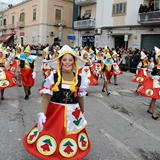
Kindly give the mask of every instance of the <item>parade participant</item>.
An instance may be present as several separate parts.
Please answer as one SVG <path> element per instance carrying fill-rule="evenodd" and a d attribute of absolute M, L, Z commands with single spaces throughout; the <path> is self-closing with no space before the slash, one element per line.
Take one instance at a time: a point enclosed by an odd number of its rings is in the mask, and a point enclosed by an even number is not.
<path fill-rule="evenodd" d="M 83 50 L 82 54 L 82 58 L 86 63 L 84 67 L 79 70 L 79 74 L 83 73 L 88 79 L 89 81 L 89 86 L 94 86 L 98 84 L 98 77 L 97 77 L 95 72 L 94 74 L 94 71 L 92 67 L 93 67 L 92 64 L 92 63 L 89 57 L 89 53 L 87 51 Z M 88 93 L 87 94 L 88 96 Z"/>
<path fill-rule="evenodd" d="M 23 47 L 20 43 L 19 45 L 17 44 L 16 48 L 15 57 L 13 63 L 10 64 L 10 68 L 12 69 L 9 69 L 13 71 L 13 69 L 15 73 L 16 73 L 18 81 L 19 87 L 23 86 L 22 85 L 22 81 L 21 74 L 20 70 L 19 65 L 17 66 L 17 62 L 19 64 L 19 58 L 20 56 L 23 52 Z"/>
<path fill-rule="evenodd" d="M 4 55 L 2 46 L 0 44 L 0 78 L 1 76 L 0 80 L 0 84 L 1 96 L 1 100 L 4 100 L 4 92 L 5 88 L 8 88 L 13 87 L 17 85 L 17 82 L 16 77 L 5 68 L 6 66 L 5 67 L 5 62 L 4 58 L 5 60 L 5 55 Z"/>
<path fill-rule="evenodd" d="M 141 50 L 141 59 L 140 57 L 141 60 L 137 66 L 136 74 L 135 75 L 132 80 L 132 82 L 136 82 L 141 83 L 147 79 L 149 78 L 147 74 L 147 70 L 152 67 L 149 66 L 149 63 L 147 55 L 143 52 Z"/>
<path fill-rule="evenodd" d="M 106 59 L 103 61 L 102 66 L 102 70 L 101 70 L 104 75 L 104 82 L 102 90 L 102 92 L 105 92 L 106 89 L 107 95 L 111 94 L 110 93 L 108 89 L 108 82 L 110 78 L 112 66 L 114 62 L 113 61 L 111 56 L 109 52 L 108 54 L 105 55 Z"/>
<path fill-rule="evenodd" d="M 50 69 L 50 67 L 48 62 L 49 58 L 48 60 L 49 57 L 48 56 L 49 46 L 47 47 L 44 49 L 43 48 L 43 52 L 45 56 L 43 58 L 45 59 L 42 60 L 42 64 L 41 68 L 42 70 L 42 74 L 44 77 L 45 78 L 49 75 L 51 67 Z"/>
<path fill-rule="evenodd" d="M 152 114 L 152 117 L 155 121 L 156 120 L 160 117 L 157 116 L 156 110 L 156 106 L 155 104 L 157 99 L 160 99 L 160 82 L 159 84 L 160 80 L 160 49 L 156 47 L 154 47 L 156 54 L 156 61 L 157 61 L 155 66 L 151 72 L 151 70 L 147 70 L 147 74 L 149 78 L 142 82 L 138 88 L 137 91 L 140 95 L 150 98 L 151 98 L 151 101 L 147 111 L 148 113 Z"/>
<path fill-rule="evenodd" d="M 115 69 L 116 67 L 116 72 L 115 70 L 111 72 L 111 77 L 110 75 L 109 84 L 110 82 L 110 81 L 112 77 L 113 74 L 114 76 L 114 85 L 118 85 L 117 82 L 117 75 L 121 75 L 122 73 L 122 72 L 119 66 L 119 57 L 116 51 L 114 49 L 112 52 L 112 59 L 114 62 L 113 66 L 114 66 Z"/>
<path fill-rule="evenodd" d="M 51 73 L 49 77 L 47 77 L 43 84 L 43 86 L 40 90 L 40 93 L 43 94 L 42 100 L 41 102 L 40 113 L 38 113 L 38 123 L 34 127 L 24 138 L 24 145 L 27 151 L 33 155 L 41 159 L 50 160 L 79 160 L 83 158 L 87 155 L 91 148 L 89 139 L 85 128 L 86 128 L 87 123 L 84 117 L 84 101 L 83 97 L 85 96 L 88 85 L 88 79 L 83 75 L 78 75 L 78 68 L 81 68 L 85 63 L 83 60 L 74 54 L 72 49 L 68 45 L 64 45 L 60 51 L 59 57 L 49 62 L 51 67 L 54 68 L 57 64 L 57 73 Z"/>
<path fill-rule="evenodd" d="M 95 60 L 93 62 L 93 69 L 96 73 L 96 77 L 97 75 L 98 79 L 101 74 L 102 58 L 103 59 L 99 50 L 97 49 L 96 48 L 96 53 Z"/>
<path fill-rule="evenodd" d="M 24 87 L 25 96 L 25 100 L 28 100 L 31 93 L 31 86 L 32 88 L 34 84 L 34 80 L 36 76 L 36 64 L 37 66 L 36 57 L 38 56 L 30 55 L 31 54 L 31 50 L 29 45 L 25 48 L 24 53 L 21 54 L 19 60 L 20 58 L 20 65 L 19 63 L 20 69 L 20 70 L 22 78 L 22 83 Z"/>
<path fill-rule="evenodd" d="M 11 49 L 8 45 L 7 47 L 4 51 L 5 58 L 8 58 L 10 54 Z"/>

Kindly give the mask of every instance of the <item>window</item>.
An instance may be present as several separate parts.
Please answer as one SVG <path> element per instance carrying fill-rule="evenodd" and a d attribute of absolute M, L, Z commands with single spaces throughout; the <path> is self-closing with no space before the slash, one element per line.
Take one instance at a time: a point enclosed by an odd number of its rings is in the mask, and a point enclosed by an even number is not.
<path fill-rule="evenodd" d="M 120 3 L 116 4 L 113 4 L 112 13 L 113 16 L 120 15 L 125 15 L 126 13 L 126 3 Z"/>
<path fill-rule="evenodd" d="M 24 18 L 25 15 L 23 11 L 20 15 L 20 21 L 24 21 L 24 20 L 25 16 Z"/>
<path fill-rule="evenodd" d="M 33 20 L 36 20 L 36 8 L 33 8 Z"/>
<path fill-rule="evenodd" d="M 0 18 L 0 26 L 2 26 L 2 18 Z"/>
<path fill-rule="evenodd" d="M 6 18 L 4 18 L 3 21 L 3 25 L 6 25 Z"/>
<path fill-rule="evenodd" d="M 61 10 L 60 9 L 56 9 L 55 12 L 55 19 L 57 20 L 61 20 Z"/>
<path fill-rule="evenodd" d="M 12 24 L 14 24 L 14 15 L 12 15 Z"/>

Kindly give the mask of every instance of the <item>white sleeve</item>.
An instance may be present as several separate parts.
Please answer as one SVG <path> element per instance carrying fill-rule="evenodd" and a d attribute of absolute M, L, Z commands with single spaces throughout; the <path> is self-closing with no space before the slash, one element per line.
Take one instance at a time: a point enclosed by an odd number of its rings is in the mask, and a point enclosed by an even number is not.
<path fill-rule="evenodd" d="M 81 84 L 79 88 L 78 96 L 81 97 L 85 96 L 87 94 L 87 90 L 89 86 L 89 81 L 87 77 L 82 73 L 81 75 L 80 73 L 81 79 Z"/>
<path fill-rule="evenodd" d="M 55 83 L 54 80 L 54 72 L 52 71 L 48 77 L 44 80 L 43 85 L 39 90 L 40 94 L 46 94 L 53 95 L 53 91 L 51 90 L 51 86 Z"/>

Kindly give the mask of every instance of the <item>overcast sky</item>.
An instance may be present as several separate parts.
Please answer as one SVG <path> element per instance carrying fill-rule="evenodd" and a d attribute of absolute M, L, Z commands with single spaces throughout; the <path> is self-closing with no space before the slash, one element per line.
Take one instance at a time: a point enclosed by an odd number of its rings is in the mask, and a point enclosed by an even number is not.
<path fill-rule="evenodd" d="M 0 2 L 3 2 L 7 4 L 13 4 L 14 5 L 23 1 L 24 0 L 0 0 Z"/>

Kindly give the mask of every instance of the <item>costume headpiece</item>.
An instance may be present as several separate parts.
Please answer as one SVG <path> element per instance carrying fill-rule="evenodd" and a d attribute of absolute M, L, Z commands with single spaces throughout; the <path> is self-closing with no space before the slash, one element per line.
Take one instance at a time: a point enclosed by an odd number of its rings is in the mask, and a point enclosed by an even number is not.
<path fill-rule="evenodd" d="M 108 59 L 112 58 L 110 54 L 111 53 L 107 53 L 105 56 L 107 60 Z"/>
<path fill-rule="evenodd" d="M 75 56 L 75 68 L 74 83 L 75 84 L 71 85 L 70 90 L 73 92 L 77 91 L 77 87 L 76 86 L 78 82 L 78 69 L 83 67 L 85 65 L 85 61 L 83 61 L 80 57 L 73 53 L 73 52 L 72 48 L 67 45 L 64 45 L 59 52 L 59 56 L 53 60 L 50 60 L 49 63 L 51 67 L 51 68 L 55 68 L 55 64 L 56 66 L 58 76 L 58 80 L 57 81 L 52 88 L 53 91 L 55 92 L 59 91 L 59 85 L 61 81 L 60 65 L 60 58 L 66 54 L 71 54 L 74 58 Z"/>
<path fill-rule="evenodd" d="M 154 49 L 155 49 L 156 57 L 157 59 L 160 55 L 160 49 L 159 48 L 155 46 Z"/>
<path fill-rule="evenodd" d="M 90 55 L 91 54 L 95 53 L 94 52 L 91 47 L 89 50 Z"/>
<path fill-rule="evenodd" d="M 109 53 L 109 49 L 108 48 L 104 48 L 103 53 L 104 51 L 107 55 Z"/>
<path fill-rule="evenodd" d="M 143 59 L 147 57 L 145 53 L 141 51 L 141 59 Z"/>
<path fill-rule="evenodd" d="M 24 53 L 27 53 L 31 54 L 31 50 L 29 45 L 25 48 Z"/>
<path fill-rule="evenodd" d="M 97 48 L 96 50 L 96 55 L 100 52 Z"/>
<path fill-rule="evenodd" d="M 118 56 L 117 52 L 114 50 L 113 49 L 112 54 L 113 52 L 112 57 L 117 56 Z"/>

